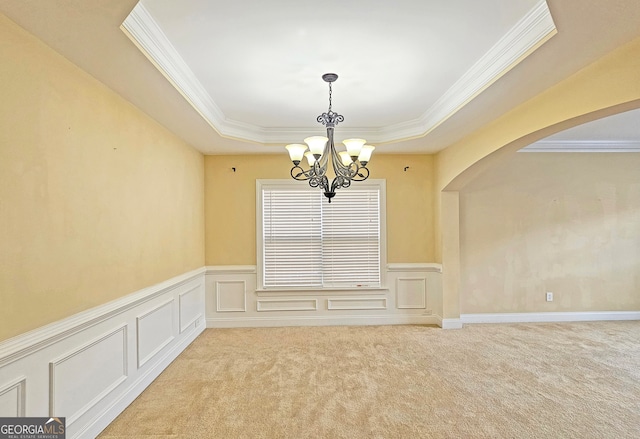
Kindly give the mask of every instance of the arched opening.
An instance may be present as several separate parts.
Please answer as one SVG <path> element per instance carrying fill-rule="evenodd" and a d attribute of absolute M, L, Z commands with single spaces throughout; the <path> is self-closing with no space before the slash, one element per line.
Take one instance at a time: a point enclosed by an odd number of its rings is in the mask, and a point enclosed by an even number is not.
<path fill-rule="evenodd" d="M 451 327 L 457 327 L 465 322 L 573 319 L 633 317 L 640 308 L 637 292 L 640 288 L 640 155 L 640 130 L 631 130 L 633 138 L 625 138 L 627 152 L 621 147 L 620 138 L 595 138 L 579 151 L 557 150 L 569 141 L 569 128 L 593 125 L 593 121 L 605 122 L 611 115 L 625 113 L 626 120 L 640 127 L 640 109 L 639 99 L 563 121 L 519 138 L 481 159 L 455 177 L 441 193 L 443 267 L 443 322 L 452 321 Z M 554 138 L 556 152 L 539 147 L 550 144 L 537 141 Z M 601 142 L 599 152 L 593 151 L 595 139 Z M 553 301 L 547 302 L 547 292 L 554 292 Z M 608 145 L 617 152 L 604 153 Z M 579 141 L 572 148 L 580 148 Z"/>
<path fill-rule="evenodd" d="M 460 310 L 460 292 L 462 275 L 460 252 L 460 213 L 459 190 L 476 176 L 528 145 L 558 132 L 604 117 L 635 109 L 640 108 L 640 65 L 636 61 L 640 56 L 640 37 L 613 51 L 599 60 L 526 102 L 439 153 L 436 158 L 436 200 L 437 222 L 434 235 L 437 261 L 442 261 L 442 299 L 435 311 L 442 316 L 442 327 L 461 327 Z"/>
<path fill-rule="evenodd" d="M 476 177 L 460 189 L 460 310 L 463 322 L 487 318 L 487 313 L 497 315 L 519 313 L 570 313 L 576 318 L 587 313 L 608 313 L 614 316 L 621 312 L 632 312 L 640 309 L 640 211 L 640 109 L 612 116 L 571 129 L 531 145 L 508 157 Z M 553 293 L 547 301 L 546 292 Z"/>

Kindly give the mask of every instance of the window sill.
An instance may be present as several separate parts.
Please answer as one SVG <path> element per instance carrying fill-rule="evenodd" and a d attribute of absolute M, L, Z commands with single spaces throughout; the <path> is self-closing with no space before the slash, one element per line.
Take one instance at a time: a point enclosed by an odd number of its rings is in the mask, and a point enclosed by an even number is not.
<path fill-rule="evenodd" d="M 389 289 L 385 287 L 357 287 L 353 288 L 326 288 L 320 289 L 290 288 L 256 289 L 256 294 L 259 296 L 281 296 L 285 295 L 298 296 L 339 295 L 337 294 L 352 295 L 360 295 L 383 294 L 388 293 Z"/>

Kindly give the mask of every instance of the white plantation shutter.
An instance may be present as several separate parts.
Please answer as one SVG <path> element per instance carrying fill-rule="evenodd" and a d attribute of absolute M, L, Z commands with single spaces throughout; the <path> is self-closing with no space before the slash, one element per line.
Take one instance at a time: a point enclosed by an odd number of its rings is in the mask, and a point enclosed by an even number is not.
<path fill-rule="evenodd" d="M 263 203 L 263 234 L 264 286 L 322 286 L 322 276 L 321 201 L 317 194 L 310 191 L 273 189 L 263 191 L 262 199 Z"/>
<path fill-rule="evenodd" d="M 262 283 L 264 288 L 283 287 L 380 287 L 381 246 L 380 185 L 374 185 L 361 189 L 351 188 L 339 191 L 329 204 L 320 189 L 300 185 L 266 184 L 260 184 L 261 209 L 260 215 L 262 239 L 258 244 L 262 252 Z"/>
<path fill-rule="evenodd" d="M 379 209 L 379 190 L 358 190 L 351 188 L 338 193 L 331 203 L 322 203 L 323 215 L 322 259 L 323 271 L 323 285 L 331 287 L 380 286 L 380 232 Z"/>

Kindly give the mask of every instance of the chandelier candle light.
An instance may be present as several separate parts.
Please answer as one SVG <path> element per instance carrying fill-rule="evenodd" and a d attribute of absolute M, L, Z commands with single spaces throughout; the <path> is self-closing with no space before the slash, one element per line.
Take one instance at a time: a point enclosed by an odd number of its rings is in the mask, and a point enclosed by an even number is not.
<path fill-rule="evenodd" d="M 366 145 L 366 139 L 347 139 L 342 142 L 346 147 L 346 151 L 337 152 L 334 143 L 334 129 L 337 124 L 344 121 L 344 117 L 332 111 L 332 83 L 337 80 L 338 75 L 334 73 L 327 73 L 322 76 L 323 80 L 329 84 L 329 107 L 327 112 L 317 116 L 317 122 L 322 123 L 326 128 L 327 136 L 312 136 L 303 140 L 308 145 L 298 144 L 289 144 L 286 148 L 294 165 L 291 170 L 291 176 L 296 180 L 304 181 L 309 180 L 310 187 L 320 187 L 330 202 L 335 195 L 335 191 L 340 188 L 346 188 L 350 186 L 352 181 L 365 181 L 369 176 L 369 171 L 366 167 L 375 148 L 371 145 Z M 327 173 L 330 162 L 333 169 L 334 177 L 330 187 Z M 306 157 L 310 168 L 305 171 L 300 165 L 303 157 Z"/>

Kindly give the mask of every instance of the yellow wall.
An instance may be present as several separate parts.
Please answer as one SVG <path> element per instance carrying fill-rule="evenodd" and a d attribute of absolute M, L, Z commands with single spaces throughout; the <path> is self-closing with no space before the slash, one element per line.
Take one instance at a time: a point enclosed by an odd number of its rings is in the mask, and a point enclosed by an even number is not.
<path fill-rule="evenodd" d="M 640 107 L 640 37 L 609 54 L 515 109 L 437 154 L 435 162 L 436 181 L 435 188 L 437 195 L 435 199 L 436 219 L 435 237 L 436 241 L 436 260 L 441 261 L 442 230 L 439 193 L 443 190 L 458 190 L 475 176 L 508 157 L 518 149 L 552 134 L 577 125 L 626 110 Z"/>
<path fill-rule="evenodd" d="M 203 156 L 103 85 L 0 14 L 0 225 L 0 340 L 13 336 L 109 301 L 201 266 L 204 262 Z"/>
<path fill-rule="evenodd" d="M 554 133 L 585 122 L 588 118 L 571 120 L 580 116 L 640 99 L 640 37 L 618 49 L 520 106 L 466 138 L 450 146 L 438 154 L 438 174 L 437 189 L 444 189 L 462 172 L 485 157 L 505 146 L 522 139 L 512 150 L 517 149 Z M 608 115 L 604 113 L 593 116 L 591 120 Z M 449 186 L 449 190 L 460 188 L 464 184 L 458 184 L 454 187 Z M 640 107 L 640 102 L 628 107 L 635 108 Z M 609 112 L 613 115 L 622 110 Z"/>
<path fill-rule="evenodd" d="M 462 313 L 544 312 L 555 311 L 637 311 L 640 306 L 640 154 L 519 153 L 506 162 L 477 178 L 460 192 L 460 238 L 462 275 L 460 293 L 460 308 Z M 554 292 L 554 302 L 545 302 L 546 291 Z"/>
<path fill-rule="evenodd" d="M 256 265 L 256 243 L 255 207 L 256 179 L 289 179 L 291 165 L 284 148 L 282 154 L 257 156 L 246 155 L 205 157 L 206 265 Z M 387 260 L 391 263 L 432 262 L 434 255 L 433 230 L 433 158 L 429 155 L 374 155 L 370 164 L 371 178 L 387 179 Z M 409 166 L 408 170 L 404 172 L 404 166 Z"/>
<path fill-rule="evenodd" d="M 435 218 L 435 261 L 443 263 L 442 288 L 442 310 L 434 310 L 445 319 L 458 319 L 460 315 L 460 303 L 462 274 L 460 249 L 459 210 L 458 191 L 477 176 L 507 159 L 520 148 L 555 133 L 605 116 L 640 107 L 640 37 L 617 49 L 585 68 L 456 143 L 439 152 L 435 158 L 435 172 L 436 176 L 434 200 Z"/>

